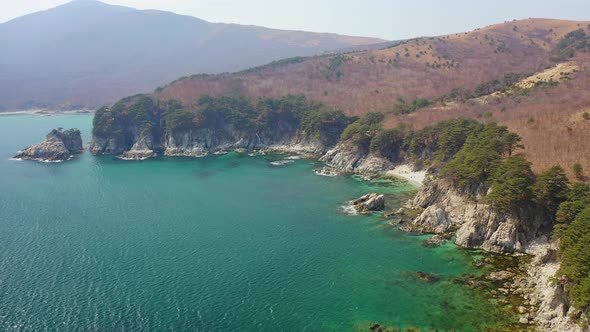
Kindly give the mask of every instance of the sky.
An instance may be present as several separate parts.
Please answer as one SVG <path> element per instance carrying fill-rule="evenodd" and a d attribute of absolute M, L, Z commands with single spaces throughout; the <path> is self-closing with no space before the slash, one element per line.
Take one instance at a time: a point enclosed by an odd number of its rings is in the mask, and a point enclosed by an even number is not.
<path fill-rule="evenodd" d="M 271 28 L 325 32 L 381 38 L 391 40 L 447 34 L 472 30 L 476 28 L 511 20 L 535 17 L 580 20 L 590 20 L 590 0 L 225 0 L 104 0 L 103 2 L 143 9 L 158 9 L 198 17 L 207 21 L 265 26 Z M 22 15 L 51 8 L 69 2 L 68 0 L 0 0 L 0 22 L 4 22 Z"/>

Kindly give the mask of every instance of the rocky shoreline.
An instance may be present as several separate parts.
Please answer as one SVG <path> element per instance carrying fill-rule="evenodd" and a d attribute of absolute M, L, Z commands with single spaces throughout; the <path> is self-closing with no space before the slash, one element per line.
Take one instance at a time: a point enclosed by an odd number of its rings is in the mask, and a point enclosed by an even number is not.
<path fill-rule="evenodd" d="M 531 257 L 531 247 L 539 237 L 544 236 L 548 225 L 546 216 L 532 208 L 523 207 L 516 213 L 501 213 L 483 201 L 485 186 L 458 189 L 450 183 L 440 179 L 436 179 L 426 170 L 416 169 L 401 156 L 396 162 L 371 154 L 368 150 L 346 141 L 330 144 L 325 142 L 337 142 L 337 138 L 317 139 L 302 136 L 296 131 L 288 133 L 268 132 L 263 134 L 240 131 L 229 125 L 220 129 L 194 129 L 187 131 L 180 130 L 165 137 L 149 136 L 135 127 L 127 130 L 134 135 L 132 141 L 125 143 L 118 138 L 106 135 L 95 135 L 89 149 L 94 154 L 113 154 L 124 160 L 145 160 L 161 155 L 175 157 L 199 157 L 236 151 L 255 153 L 279 153 L 319 159 L 325 166 L 314 171 L 319 175 L 330 176 L 345 173 L 353 173 L 365 178 L 382 176 L 397 177 L 419 187 L 418 194 L 395 213 L 386 213 L 393 226 L 399 224 L 400 229 L 407 232 L 423 234 L 436 234 L 425 246 L 436 246 L 453 239 L 458 246 L 468 249 L 479 249 L 498 255 L 517 255 L 522 263 L 531 265 L 528 269 L 514 268 L 508 273 L 486 276 L 492 278 L 507 277 L 501 280 L 493 280 L 489 295 L 509 297 L 517 306 L 512 305 L 508 311 L 518 314 L 521 320 L 517 329 L 523 329 L 535 326 L 544 331 L 568 331 L 585 332 L 567 318 L 567 312 L 559 308 L 567 305 L 558 291 L 549 293 L 548 281 L 558 262 L 546 262 L 535 266 L 521 257 Z M 357 213 L 369 213 L 381 207 L 382 198 L 369 195 L 352 205 Z M 465 281 L 476 285 L 483 281 L 466 276 Z M 536 283 L 522 281 L 530 277 L 522 271 L 529 271 Z M 502 260 L 492 258 L 491 265 Z M 275 166 L 283 166 L 282 161 L 277 161 Z M 533 273 L 544 273 L 540 277 Z M 543 248 L 550 248 L 547 243 Z"/>
<path fill-rule="evenodd" d="M 499 213 L 490 206 L 468 197 L 477 196 L 476 189 L 469 193 L 459 191 L 443 180 L 430 180 L 424 184 L 414 198 L 409 201 L 399 210 L 385 216 L 396 217 L 401 230 L 412 233 L 423 234 L 435 234 L 423 244 L 428 247 L 440 245 L 452 237 L 458 246 L 468 249 L 479 249 L 489 253 L 487 259 L 476 264 L 491 267 L 483 277 L 468 276 L 458 281 L 483 290 L 499 301 L 500 305 L 507 307 L 509 313 L 518 315 L 520 323 L 512 328 L 516 330 L 525 330 L 588 332 L 590 329 L 582 327 L 573 322 L 570 316 L 574 311 L 569 305 L 563 286 L 554 284 L 552 279 L 559 267 L 557 256 L 558 245 L 548 239 L 543 216 L 534 211 L 520 210 L 520 217 L 506 213 Z M 485 284 L 492 280 L 491 286 Z"/>

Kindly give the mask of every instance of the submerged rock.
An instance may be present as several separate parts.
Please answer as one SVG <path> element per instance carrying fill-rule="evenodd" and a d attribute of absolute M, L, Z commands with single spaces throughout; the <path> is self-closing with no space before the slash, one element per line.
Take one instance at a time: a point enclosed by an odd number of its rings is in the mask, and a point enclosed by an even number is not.
<path fill-rule="evenodd" d="M 423 241 L 422 244 L 425 247 L 432 248 L 441 246 L 445 244 L 450 238 L 450 236 L 445 234 L 437 234 L 428 239 Z"/>
<path fill-rule="evenodd" d="M 426 272 L 422 272 L 418 271 L 420 272 L 416 272 L 416 277 L 417 277 L 421 280 L 428 282 L 435 282 L 440 280 L 440 278 L 439 277 L 432 274 L 424 273 Z"/>
<path fill-rule="evenodd" d="M 354 207 L 357 212 L 369 212 L 380 211 L 384 210 L 385 206 L 385 201 L 384 196 L 376 193 L 371 193 L 354 200 L 350 201 L 350 204 Z"/>
<path fill-rule="evenodd" d="M 501 281 L 509 279 L 511 279 L 514 275 L 515 274 L 509 271 L 500 271 L 498 272 L 494 272 L 490 274 L 489 279 L 496 281 Z"/>
<path fill-rule="evenodd" d="M 294 162 L 294 160 L 290 160 L 286 159 L 285 160 L 281 160 L 275 161 L 270 162 L 270 165 L 279 167 L 286 166 Z"/>
<path fill-rule="evenodd" d="M 320 169 L 316 169 L 314 170 L 315 174 L 328 177 L 334 177 L 339 175 L 338 171 L 336 169 L 326 166 Z"/>
<path fill-rule="evenodd" d="M 48 162 L 56 162 L 65 161 L 71 159 L 73 155 L 83 151 L 83 145 L 80 131 L 76 129 L 71 129 L 65 131 L 60 128 L 51 131 L 43 142 L 31 146 L 23 150 L 13 158 L 19 159 L 34 160 Z"/>
<path fill-rule="evenodd" d="M 135 160 L 139 161 L 146 160 L 153 158 L 154 158 L 158 155 L 152 150 L 131 150 L 123 153 L 119 158 L 125 160 Z"/>

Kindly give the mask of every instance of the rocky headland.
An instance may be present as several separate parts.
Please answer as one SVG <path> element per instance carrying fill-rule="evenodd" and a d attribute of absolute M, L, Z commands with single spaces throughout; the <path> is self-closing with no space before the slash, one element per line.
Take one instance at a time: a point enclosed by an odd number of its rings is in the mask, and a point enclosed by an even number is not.
<path fill-rule="evenodd" d="M 546 331 L 586 331 L 574 323 L 567 314 L 572 310 L 562 286 L 553 286 L 550 280 L 559 265 L 557 258 L 537 258 L 540 252 L 546 252 L 557 245 L 547 241 L 539 245 L 539 239 L 549 237 L 553 221 L 546 208 L 531 199 L 529 189 L 510 188 L 513 182 L 503 182 L 513 176 L 531 186 L 535 178 L 524 158 L 512 155 L 520 139 L 496 124 L 484 125 L 470 120 L 456 119 L 416 132 L 409 132 L 402 129 L 385 130 L 381 129 L 382 116 L 373 114 L 360 118 L 350 118 L 338 112 L 329 111 L 301 97 L 288 96 L 280 100 L 265 100 L 253 105 L 242 99 L 209 97 L 199 102 L 201 108 L 195 113 L 185 111 L 182 106 L 170 101 L 164 105 L 147 96 L 135 96 L 123 100 L 110 108 L 103 108 L 96 113 L 90 151 L 96 155 L 114 155 L 126 160 L 145 160 L 159 155 L 189 157 L 198 157 L 230 151 L 277 151 L 317 157 L 326 165 L 318 174 L 331 176 L 337 173 L 355 173 L 364 176 L 393 176 L 407 180 L 420 187 L 418 193 L 398 211 L 385 214 L 384 218 L 393 218 L 392 224 L 407 232 L 436 235 L 424 245 L 432 248 L 453 239 L 457 245 L 470 249 L 479 249 L 496 254 L 535 256 L 521 275 L 508 271 L 490 276 L 507 285 L 499 287 L 522 298 L 526 304 L 515 309 L 526 326 L 533 324 Z M 367 213 L 385 209 L 384 196 L 369 194 L 350 202 L 357 212 Z M 480 168 L 479 158 L 495 166 L 494 172 Z M 509 194 L 522 189 L 520 196 L 504 200 L 503 190 Z M 502 170 L 507 169 L 505 175 L 497 176 Z"/>
<path fill-rule="evenodd" d="M 76 129 L 64 130 L 60 128 L 52 130 L 46 137 L 44 141 L 26 148 L 13 157 L 16 159 L 31 160 L 45 162 L 59 162 L 69 160 L 75 155 L 83 151 L 83 145 L 80 131 Z"/>

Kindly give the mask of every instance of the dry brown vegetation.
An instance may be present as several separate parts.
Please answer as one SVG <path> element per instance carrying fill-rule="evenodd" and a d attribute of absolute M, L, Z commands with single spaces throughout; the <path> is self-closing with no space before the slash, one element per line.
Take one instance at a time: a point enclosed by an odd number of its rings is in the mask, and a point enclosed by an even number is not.
<path fill-rule="evenodd" d="M 301 94 L 352 115 L 358 115 L 370 112 L 391 112 L 399 96 L 408 101 L 418 97 L 432 99 L 445 95 L 455 89 L 472 90 L 481 83 L 500 78 L 509 73 L 540 73 L 556 65 L 550 61 L 550 52 L 566 33 L 582 28 L 588 33 L 589 22 L 583 22 L 537 19 L 531 19 L 495 25 L 470 32 L 439 37 L 415 39 L 387 49 L 335 56 L 316 57 L 285 65 L 264 67 L 241 73 L 192 78 L 173 83 L 157 94 L 160 99 L 178 99 L 186 105 L 193 105 L 200 95 L 244 94 L 253 97 L 278 97 L 288 94 Z M 481 98 L 443 105 L 439 102 L 432 107 L 404 115 L 388 115 L 386 126 L 392 127 L 402 122 L 418 128 L 446 119 L 462 116 L 500 122 L 521 135 L 527 148 L 523 153 L 532 161 L 535 171 L 541 171 L 555 164 L 560 164 L 571 173 L 572 165 L 578 161 L 590 174 L 590 120 L 585 120 L 582 115 L 590 106 L 590 72 L 586 69 L 590 63 L 589 54 L 579 53 L 572 60 L 579 68 L 556 86 L 533 87 L 524 92 L 486 97 L 485 102 L 481 102 Z"/>
<path fill-rule="evenodd" d="M 556 164 L 560 164 L 573 177 L 572 167 L 576 163 L 581 163 L 586 171 L 590 171 L 590 120 L 584 119 L 584 113 L 590 111 L 590 56 L 576 57 L 576 59 L 582 71 L 575 73 L 554 87 L 538 87 L 524 93 L 493 97 L 482 103 L 478 100 L 469 100 L 446 107 L 435 106 L 417 111 L 413 114 L 398 116 L 389 116 L 386 120 L 386 126 L 394 127 L 403 122 L 417 129 L 451 118 L 462 117 L 469 117 L 487 121 L 494 121 L 505 125 L 520 135 L 526 148 L 522 153 L 533 162 L 534 172 L 540 172 Z"/>

